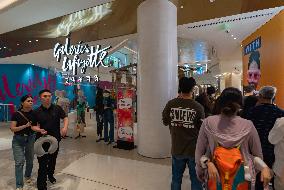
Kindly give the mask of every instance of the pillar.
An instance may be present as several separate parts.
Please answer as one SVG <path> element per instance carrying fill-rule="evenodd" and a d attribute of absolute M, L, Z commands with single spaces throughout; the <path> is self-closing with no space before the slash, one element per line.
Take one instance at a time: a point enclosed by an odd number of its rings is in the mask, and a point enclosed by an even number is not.
<path fill-rule="evenodd" d="M 177 96 L 177 72 L 178 68 L 177 43 L 177 9 L 175 5 L 167 0 L 145 0 L 138 8 L 138 38 L 139 54 L 137 90 L 138 96 L 138 108 L 137 112 L 138 116 L 138 153 L 146 157 L 159 158 L 170 157 L 171 140 L 169 131 L 169 127 L 163 126 L 162 119 L 162 111 L 168 101 Z"/>

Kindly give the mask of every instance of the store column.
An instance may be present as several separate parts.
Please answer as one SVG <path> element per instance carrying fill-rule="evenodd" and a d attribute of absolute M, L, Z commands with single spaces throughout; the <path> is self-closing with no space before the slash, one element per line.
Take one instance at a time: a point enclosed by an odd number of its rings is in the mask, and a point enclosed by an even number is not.
<path fill-rule="evenodd" d="M 169 128 L 162 124 L 162 111 L 168 100 L 169 100 L 177 96 L 177 73 L 178 69 L 177 66 L 178 62 L 177 51 L 177 9 L 175 5 L 167 0 L 145 0 L 138 8 L 138 42 L 139 52 L 138 75 L 138 82 L 137 86 L 138 94 L 138 108 L 137 112 L 138 116 L 138 151 L 141 155 L 154 158 L 160 158 L 169 157 L 170 155 L 171 140 L 170 139 Z"/>

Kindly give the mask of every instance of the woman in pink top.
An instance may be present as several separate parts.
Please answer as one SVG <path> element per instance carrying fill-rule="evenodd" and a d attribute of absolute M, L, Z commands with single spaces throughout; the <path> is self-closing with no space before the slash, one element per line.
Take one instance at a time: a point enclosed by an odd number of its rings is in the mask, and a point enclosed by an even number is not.
<path fill-rule="evenodd" d="M 240 150 L 244 161 L 246 173 L 246 180 L 251 182 L 251 189 L 254 189 L 254 184 L 255 168 L 261 172 L 264 185 L 267 186 L 271 178 L 270 170 L 262 160 L 262 152 L 260 140 L 257 132 L 252 122 L 241 118 L 237 114 L 242 104 L 242 94 L 237 88 L 227 88 L 222 93 L 218 102 L 221 113 L 220 115 L 211 116 L 205 119 L 200 129 L 196 147 L 195 158 L 197 175 L 201 181 L 205 181 L 208 179 L 219 179 L 218 171 L 213 162 L 211 162 L 213 153 L 216 147 L 216 141 L 221 146 L 225 148 L 232 148 L 240 145 Z"/>

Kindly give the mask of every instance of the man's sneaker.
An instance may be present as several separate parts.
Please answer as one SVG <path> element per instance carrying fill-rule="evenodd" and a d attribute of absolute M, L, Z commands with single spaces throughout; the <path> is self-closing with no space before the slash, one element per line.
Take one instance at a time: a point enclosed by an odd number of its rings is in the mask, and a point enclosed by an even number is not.
<path fill-rule="evenodd" d="M 56 179 L 52 176 L 53 177 L 48 177 L 49 181 L 53 184 L 57 183 L 56 182 Z"/>
<path fill-rule="evenodd" d="M 96 142 L 100 142 L 100 141 L 104 139 L 102 138 L 99 136 L 98 135 Z"/>
<path fill-rule="evenodd" d="M 33 181 L 31 177 L 26 177 L 28 178 L 25 178 L 24 182 L 27 184 L 33 184 Z"/>
<path fill-rule="evenodd" d="M 110 143 L 109 141 L 107 145 L 115 145 L 117 143 L 113 142 L 110 141 Z"/>
<path fill-rule="evenodd" d="M 16 190 L 23 190 L 23 188 L 16 188 Z"/>

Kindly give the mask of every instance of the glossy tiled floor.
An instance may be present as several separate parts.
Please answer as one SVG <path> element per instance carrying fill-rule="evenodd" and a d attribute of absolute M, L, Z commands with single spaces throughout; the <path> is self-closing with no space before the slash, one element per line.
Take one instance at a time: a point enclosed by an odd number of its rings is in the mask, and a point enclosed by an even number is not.
<path fill-rule="evenodd" d="M 94 129 L 94 125 L 90 125 L 86 131 L 87 138 L 80 139 L 76 140 L 71 138 L 66 139 L 61 142 L 59 155 L 57 161 L 56 172 L 57 184 L 53 185 L 49 185 L 48 189 L 57 190 L 166 190 L 170 189 L 171 169 L 170 159 L 149 159 L 138 155 L 137 150 L 127 151 L 115 149 L 102 143 L 95 143 L 96 134 Z M 0 123 L 0 189 L 10 190 L 15 189 L 14 168 L 14 162 L 11 149 L 11 141 L 12 133 L 10 132 L 7 124 Z M 189 189 L 189 182 L 187 173 L 186 171 L 184 179 L 183 189 Z M 36 158 L 34 162 L 33 178 L 36 179 L 37 171 L 38 167 Z M 71 129 L 69 133 L 73 133 Z"/>

